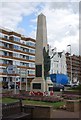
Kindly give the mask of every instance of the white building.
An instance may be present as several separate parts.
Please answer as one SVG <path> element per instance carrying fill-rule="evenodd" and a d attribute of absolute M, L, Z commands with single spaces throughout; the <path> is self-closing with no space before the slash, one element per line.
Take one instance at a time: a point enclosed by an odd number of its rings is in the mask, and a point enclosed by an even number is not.
<path fill-rule="evenodd" d="M 51 65 L 50 70 L 50 74 L 67 74 L 66 60 L 65 52 L 64 51 L 60 52 L 57 52 L 56 48 L 54 49 L 53 50 L 50 46 L 49 48 L 49 54 L 51 58 Z"/>

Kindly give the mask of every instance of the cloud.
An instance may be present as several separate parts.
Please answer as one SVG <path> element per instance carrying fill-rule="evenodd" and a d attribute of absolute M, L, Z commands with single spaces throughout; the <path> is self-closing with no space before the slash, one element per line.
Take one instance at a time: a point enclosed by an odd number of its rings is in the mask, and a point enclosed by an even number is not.
<path fill-rule="evenodd" d="M 48 43 L 53 47 L 57 47 L 58 50 L 61 51 L 64 49 L 65 50 L 67 49 L 67 45 L 70 44 L 72 45 L 72 49 L 73 53 L 78 54 L 78 44 L 79 38 L 78 36 L 79 32 L 78 27 L 79 29 L 79 0 L 74 0 L 78 3 L 72 2 L 72 0 L 62 0 L 64 1 L 58 0 L 57 1 L 55 0 L 49 1 L 49 0 L 45 2 L 45 0 L 44 1 L 40 0 L 39 1 L 35 0 L 34 2 L 31 2 L 33 0 L 30 0 L 30 3 L 28 0 L 8 0 L 2 0 L 1 4 L 0 5 L 0 26 L 3 26 L 10 29 L 18 31 L 22 33 L 26 33 L 26 29 L 22 28 L 19 25 L 20 22 L 23 21 L 23 17 L 25 16 L 29 17 L 28 16 L 33 13 L 34 14 L 36 18 L 34 19 L 30 19 L 30 23 L 32 23 L 29 25 L 31 30 L 31 33 L 29 33 L 29 36 L 35 38 L 36 38 L 36 29 L 37 17 L 41 12 L 45 14 L 46 16 L 47 23 Z M 71 40 L 71 44 L 70 42 Z"/>
<path fill-rule="evenodd" d="M 14 30 L 16 30 L 19 23 L 23 20 L 23 16 L 25 16 L 29 15 L 34 12 L 35 12 L 35 8 L 38 4 L 38 3 L 24 2 L 16 2 L 16 0 L 13 1 L 15 2 L 2 2 L 2 4 L 0 10 L 0 26 L 5 26 L 7 28 Z"/>
<path fill-rule="evenodd" d="M 69 2 L 71 1 L 66 2 L 68 1 L 64 2 L 60 1 L 62 2 L 57 3 L 59 2 L 51 2 L 53 3 L 50 2 L 48 6 L 50 7 L 48 8 L 55 9 L 64 9 L 62 10 L 67 9 L 69 9 L 72 13 L 72 11 L 76 13 L 77 12 L 78 12 L 79 3 L 78 2 L 74 3 L 76 2 Z"/>
<path fill-rule="evenodd" d="M 47 24 L 48 42 L 52 47 L 57 47 L 58 51 L 67 50 L 67 45 L 70 44 L 71 44 L 72 48 L 72 53 L 77 54 L 79 53 L 78 48 L 79 50 L 79 34 L 78 36 L 79 32 L 79 6 L 78 2 L 76 6 L 76 3 L 71 3 L 71 6 L 70 3 L 53 3 L 51 2 L 50 4 L 48 3 L 43 4 L 42 7 L 41 11 L 39 9 L 37 12 L 37 17 L 41 12 L 43 13 L 46 15 Z M 31 20 L 35 22 L 37 20 Z M 75 12 L 74 10 L 75 8 Z"/>
<path fill-rule="evenodd" d="M 22 0 L 24 1 L 20 0 L 0 0 L 0 2 L 15 2 L 13 1 L 22 3 L 25 2 L 80 2 L 80 0 L 33 0 L 35 1 L 31 0 Z"/>

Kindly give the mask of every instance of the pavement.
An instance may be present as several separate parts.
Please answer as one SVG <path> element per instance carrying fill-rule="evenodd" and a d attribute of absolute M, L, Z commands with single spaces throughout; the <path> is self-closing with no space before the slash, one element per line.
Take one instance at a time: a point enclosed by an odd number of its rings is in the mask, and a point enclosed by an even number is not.
<path fill-rule="evenodd" d="M 73 118 L 71 119 L 77 118 L 75 119 L 79 118 L 77 119 L 81 120 L 81 111 L 77 112 L 71 112 L 64 110 L 53 110 L 52 117 L 53 118 L 64 118 L 64 119 L 65 120 L 65 118 L 70 118 L 70 119 Z"/>

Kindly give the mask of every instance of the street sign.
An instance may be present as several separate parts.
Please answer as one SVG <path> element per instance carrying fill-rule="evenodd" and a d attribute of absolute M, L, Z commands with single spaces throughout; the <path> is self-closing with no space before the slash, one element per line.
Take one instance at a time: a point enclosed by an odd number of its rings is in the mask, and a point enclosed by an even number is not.
<path fill-rule="evenodd" d="M 20 67 L 20 76 L 23 77 L 27 77 L 27 70 L 25 69 L 21 69 Z"/>
<path fill-rule="evenodd" d="M 17 72 L 17 66 L 15 65 L 8 65 L 7 68 L 7 73 L 10 74 L 16 74 Z"/>

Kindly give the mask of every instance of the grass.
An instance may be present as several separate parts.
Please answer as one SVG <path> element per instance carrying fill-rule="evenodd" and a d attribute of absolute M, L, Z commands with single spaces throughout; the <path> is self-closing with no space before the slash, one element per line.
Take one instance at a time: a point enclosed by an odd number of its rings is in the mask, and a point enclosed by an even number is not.
<path fill-rule="evenodd" d="M 7 104 L 8 103 L 12 103 L 18 101 L 18 99 L 7 98 L 3 98 L 2 101 L 2 103 L 6 103 Z"/>
<path fill-rule="evenodd" d="M 64 102 L 52 102 L 54 103 L 50 102 L 44 102 L 40 101 L 26 100 L 21 101 L 23 102 L 23 104 L 36 105 L 40 105 L 40 106 L 44 105 L 47 106 L 51 106 L 55 109 L 59 108 L 59 107 L 64 105 L 66 103 Z M 2 103 L 6 103 L 4 104 L 15 102 L 19 100 L 17 99 L 7 98 L 3 98 L 2 101 Z M 1 102 L 1 101 L 0 100 L 0 102 Z"/>
<path fill-rule="evenodd" d="M 46 102 L 38 101 L 27 100 L 23 100 L 23 104 L 27 104 L 36 105 L 41 105 L 42 106 L 43 105 L 47 106 L 51 106 L 55 109 L 59 108 L 59 107 L 64 105 L 66 103 L 62 102 L 52 102 L 54 103 L 50 102 Z"/>
<path fill-rule="evenodd" d="M 2 99 L 0 97 L 0 103 L 2 103 Z"/>

